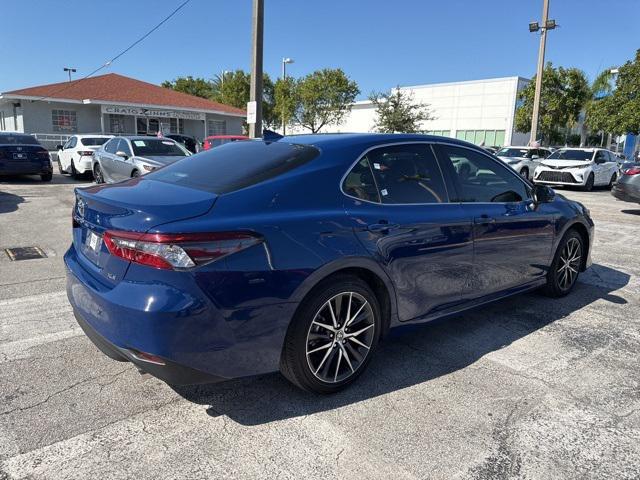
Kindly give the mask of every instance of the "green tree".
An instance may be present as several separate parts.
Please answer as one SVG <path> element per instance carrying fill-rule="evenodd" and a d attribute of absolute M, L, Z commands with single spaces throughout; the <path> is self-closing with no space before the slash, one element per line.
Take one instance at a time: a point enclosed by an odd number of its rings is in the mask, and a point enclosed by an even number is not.
<path fill-rule="evenodd" d="M 209 81 L 203 78 L 193 78 L 191 75 L 186 77 L 179 77 L 171 81 L 166 81 L 162 82 L 161 86 L 166 88 L 196 96 L 208 99 L 211 99 L 214 91 L 212 82 Z"/>
<path fill-rule="evenodd" d="M 295 79 L 291 77 L 287 77 L 286 79 L 279 79 L 275 82 L 274 89 L 274 113 L 278 120 L 280 125 L 284 124 L 287 125 L 291 123 L 294 117 L 298 103 L 297 96 L 297 83 Z"/>
<path fill-rule="evenodd" d="M 350 111 L 355 98 L 360 92 L 356 82 L 349 79 L 341 69 L 322 69 L 314 72 L 298 80 L 295 86 L 295 95 L 296 107 L 293 117 L 295 122 L 314 133 L 318 132 L 327 125 L 339 125 Z"/>
<path fill-rule="evenodd" d="M 385 133 L 416 133 L 422 131 L 421 124 L 422 122 L 433 119 L 429 112 L 427 104 L 419 103 L 415 102 L 412 94 L 403 92 L 399 86 L 390 93 L 372 93 L 370 97 L 371 102 L 375 105 L 377 118 L 375 128 L 378 132 Z"/>
<path fill-rule="evenodd" d="M 615 83 L 615 88 L 611 88 L 611 94 L 603 97 L 589 105 L 587 112 L 587 116 L 589 127 L 595 130 L 623 135 L 627 133 L 640 134 L 640 50 L 638 50 L 633 61 L 629 61 L 620 67 Z"/>
<path fill-rule="evenodd" d="M 214 101 L 245 110 L 250 98 L 250 83 L 251 77 L 249 73 L 239 69 L 232 72 L 225 73 L 223 79 L 222 75 L 217 75 L 212 82 L 213 92 L 211 97 Z M 274 112 L 274 86 L 269 76 L 264 73 L 263 80 L 263 120 L 266 126 L 272 127 L 278 123 L 278 119 Z"/>
<path fill-rule="evenodd" d="M 559 138 L 560 131 L 576 124 L 582 109 L 590 95 L 589 86 L 585 75 L 581 70 L 574 68 L 566 69 L 562 67 L 556 68 L 549 62 L 544 68 L 539 113 L 539 128 L 542 138 L 548 142 L 551 138 Z M 522 103 L 516 112 L 516 129 L 521 132 L 527 132 L 531 130 L 531 120 L 535 90 L 535 75 L 531 82 L 518 94 L 518 98 Z"/>

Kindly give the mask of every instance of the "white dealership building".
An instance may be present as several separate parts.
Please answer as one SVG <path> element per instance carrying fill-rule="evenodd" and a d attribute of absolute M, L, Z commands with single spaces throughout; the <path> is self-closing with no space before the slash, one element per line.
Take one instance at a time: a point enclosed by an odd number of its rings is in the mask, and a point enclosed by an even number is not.
<path fill-rule="evenodd" d="M 515 113 L 518 103 L 517 96 L 519 91 L 528 84 L 529 80 L 521 77 L 504 77 L 500 78 L 400 87 L 402 91 L 411 94 L 414 101 L 428 105 L 429 112 L 433 119 L 423 123 L 422 129 L 429 133 L 466 140 L 479 145 L 493 146 L 512 145 L 526 145 L 529 141 L 529 134 L 520 133 L 515 130 Z M 324 128 L 325 132 L 375 132 L 376 115 L 375 108 L 370 100 L 355 102 L 349 115 L 341 125 Z M 295 133 L 302 133 L 301 129 L 293 127 Z"/>

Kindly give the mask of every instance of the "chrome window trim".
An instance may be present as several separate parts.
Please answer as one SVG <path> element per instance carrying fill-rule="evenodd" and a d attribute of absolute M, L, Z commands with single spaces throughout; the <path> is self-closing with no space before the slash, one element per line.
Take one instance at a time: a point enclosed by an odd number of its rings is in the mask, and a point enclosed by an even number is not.
<path fill-rule="evenodd" d="M 351 163 L 341 178 L 339 184 L 339 191 L 346 197 L 362 202 L 380 206 L 390 206 L 443 205 L 447 204 L 458 205 L 472 204 L 475 205 L 510 205 L 524 203 L 529 203 L 532 201 L 531 192 L 533 185 L 521 177 L 517 172 L 503 164 L 501 166 L 521 182 L 523 183 L 528 193 L 529 197 L 519 202 L 452 202 L 448 191 L 447 184 L 440 162 L 433 147 L 435 145 L 443 145 L 462 148 L 481 154 L 488 158 L 494 163 L 503 163 L 497 157 L 493 157 L 479 148 L 440 140 L 420 140 L 416 141 L 405 141 L 386 143 L 369 147 L 362 152 L 352 164 Z M 380 202 L 374 202 L 349 195 L 343 190 L 343 186 L 345 179 L 358 162 L 369 152 L 376 149 L 381 148 L 398 145 L 406 145 L 409 144 L 425 144 L 431 147 L 432 152 L 436 159 L 437 164 L 443 179 L 448 202 L 414 203 L 404 203 L 388 204 Z M 374 183 L 377 185 L 374 174 Z M 378 193 L 380 199 L 380 192 Z"/>

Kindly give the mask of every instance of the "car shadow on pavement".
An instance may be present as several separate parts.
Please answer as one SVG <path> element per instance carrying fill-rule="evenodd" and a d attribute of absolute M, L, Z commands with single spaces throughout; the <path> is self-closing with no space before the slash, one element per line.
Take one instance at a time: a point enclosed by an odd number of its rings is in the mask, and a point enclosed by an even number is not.
<path fill-rule="evenodd" d="M 634 215 L 640 215 L 640 209 L 629 209 L 625 210 L 621 210 L 622 213 Z"/>
<path fill-rule="evenodd" d="M 500 349 L 598 300 L 620 305 L 627 303 L 625 299 L 610 292 L 624 287 L 631 279 L 628 274 L 600 265 L 595 265 L 580 277 L 580 281 L 569 296 L 559 299 L 550 299 L 536 292 L 519 295 L 445 320 L 394 329 L 380 345 L 368 368 L 354 384 L 338 394 L 325 396 L 300 391 L 279 374 L 273 374 L 228 381 L 224 383 L 172 388 L 187 400 L 207 407 L 207 413 L 213 417 L 224 415 L 243 425 L 258 425 L 287 418 L 301 417 L 323 411 L 330 410 L 419 384 L 451 373 L 471 365 L 487 354 Z"/>
<path fill-rule="evenodd" d="M 25 202 L 24 197 L 10 193 L 0 191 L 0 214 L 12 212 L 17 210 L 19 204 Z"/>
<path fill-rule="evenodd" d="M 51 181 L 47 182 L 42 181 L 39 176 L 20 175 L 8 176 L 2 176 L 0 179 L 0 184 L 21 185 L 52 185 L 75 184 L 79 186 L 93 181 L 91 176 L 87 175 L 77 179 L 77 180 L 69 176 L 54 173 Z"/>

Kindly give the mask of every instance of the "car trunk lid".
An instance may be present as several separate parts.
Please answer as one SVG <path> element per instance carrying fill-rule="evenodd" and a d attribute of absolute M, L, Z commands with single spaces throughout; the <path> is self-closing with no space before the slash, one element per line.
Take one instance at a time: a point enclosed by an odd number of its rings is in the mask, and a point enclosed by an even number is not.
<path fill-rule="evenodd" d="M 150 229 L 166 223 L 204 215 L 213 207 L 217 197 L 214 193 L 207 192 L 173 184 L 163 183 L 139 177 L 126 182 L 110 185 L 101 185 L 83 189 L 76 189 L 76 203 L 74 210 L 73 242 L 79 257 L 87 269 L 109 284 L 114 284 L 120 281 L 126 272 L 129 262 L 111 255 L 105 246 L 102 238 L 107 230 L 112 230 L 145 233 Z"/>
<path fill-rule="evenodd" d="M 47 150 L 43 147 L 39 145 L 32 145 L 26 144 L 22 145 L 6 144 L 0 144 L 0 170 L 4 170 L 19 173 L 22 171 L 26 172 L 39 171 L 51 161 Z"/>

